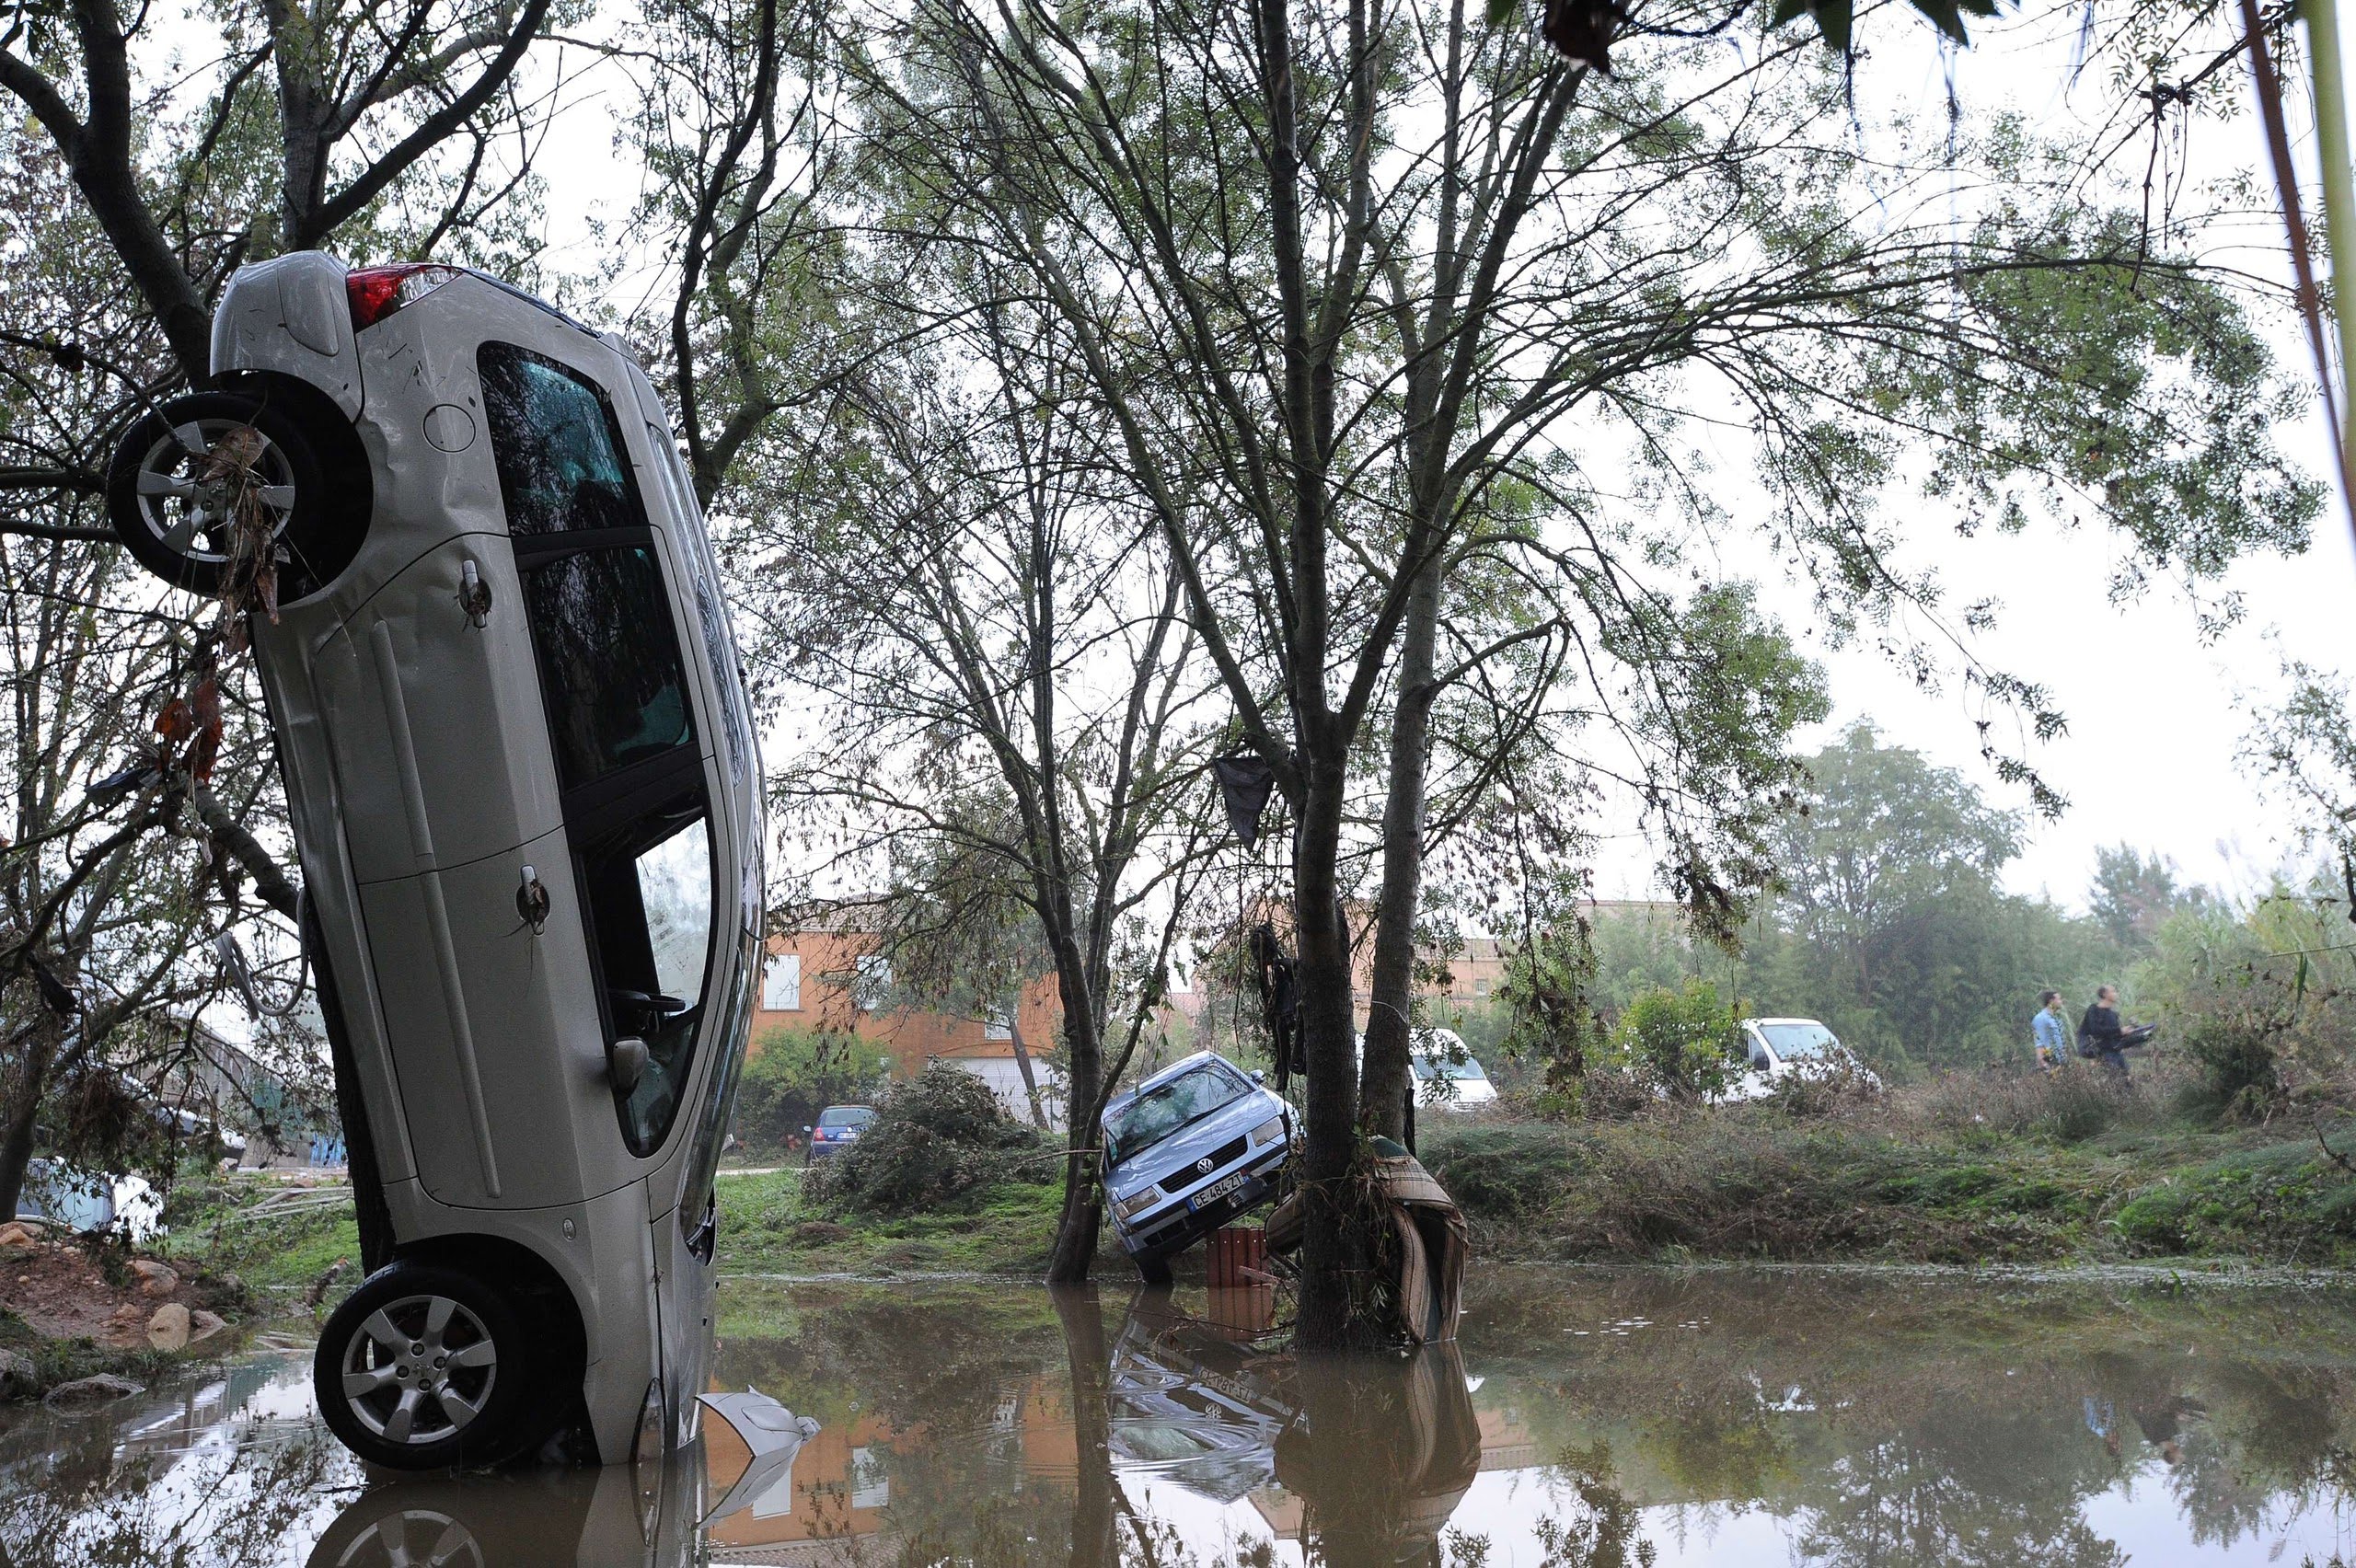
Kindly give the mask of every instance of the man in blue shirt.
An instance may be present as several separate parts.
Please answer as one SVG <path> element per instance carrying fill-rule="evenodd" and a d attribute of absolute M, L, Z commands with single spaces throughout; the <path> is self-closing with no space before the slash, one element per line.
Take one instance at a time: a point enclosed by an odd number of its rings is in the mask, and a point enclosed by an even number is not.
<path fill-rule="evenodd" d="M 2033 1020 L 2033 1035 L 2036 1057 L 2040 1066 L 2049 1072 L 2058 1069 L 2067 1057 L 2068 1030 L 2061 995 L 2057 990 L 2047 989 L 2039 995 L 2039 1009 Z"/>

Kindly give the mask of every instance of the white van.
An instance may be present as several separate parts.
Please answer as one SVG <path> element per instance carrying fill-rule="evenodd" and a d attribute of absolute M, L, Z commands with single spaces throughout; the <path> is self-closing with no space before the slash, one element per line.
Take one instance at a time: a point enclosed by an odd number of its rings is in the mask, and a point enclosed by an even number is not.
<path fill-rule="evenodd" d="M 298 252 L 239 270 L 214 318 L 212 384 L 154 409 L 127 433 L 109 477 L 110 517 L 129 551 L 168 582 L 202 594 L 235 594 L 259 560 L 275 575 L 276 620 L 248 605 L 250 634 L 277 740 L 303 876 L 306 943 L 328 1024 L 368 1274 L 326 1324 L 314 1367 L 320 1409 L 338 1436 L 367 1460 L 405 1470 L 491 1461 L 544 1445 L 609 1463 L 692 1440 L 710 1349 L 714 1173 L 749 1021 L 763 906 L 757 765 L 749 709 L 704 527 L 658 397 L 621 345 L 513 288 L 466 269 L 412 265 L 351 270 L 327 254 Z"/>
<path fill-rule="evenodd" d="M 1415 1100 L 1418 1106 L 1430 1106 L 1450 1112 L 1468 1111 L 1495 1102 L 1498 1092 L 1457 1032 L 1442 1027 L 1416 1027 L 1412 1033 L 1413 1053 L 1410 1065 L 1415 1080 Z M 1356 1060 L 1363 1066 L 1364 1034 L 1355 1034 Z"/>
<path fill-rule="evenodd" d="M 1729 1085 L 1717 1098 L 1728 1101 L 1756 1100 L 1772 1092 L 1778 1084 L 1796 1078 L 1850 1078 L 1868 1090 L 1879 1090 L 1882 1082 L 1825 1025 L 1817 1020 L 1796 1018 L 1750 1018 L 1739 1020 L 1740 1042 L 1746 1056 Z"/>

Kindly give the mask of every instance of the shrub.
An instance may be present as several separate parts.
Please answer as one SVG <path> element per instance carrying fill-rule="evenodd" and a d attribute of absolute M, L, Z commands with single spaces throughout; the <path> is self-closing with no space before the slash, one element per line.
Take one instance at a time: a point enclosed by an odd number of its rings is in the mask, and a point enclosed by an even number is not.
<path fill-rule="evenodd" d="M 979 1078 L 937 1061 L 883 1097 L 876 1118 L 847 1151 L 813 1169 L 805 1180 L 806 1190 L 815 1201 L 875 1214 L 907 1214 L 1004 1178 L 1046 1180 L 1058 1174 L 1054 1161 L 1023 1159 L 1040 1143 L 1036 1134 L 1008 1117 L 994 1092 Z"/>
<path fill-rule="evenodd" d="M 1630 1065 L 1649 1075 L 1677 1099 L 1698 1099 L 1725 1090 L 1742 1052 L 1734 1008 L 1720 1000 L 1715 984 L 1696 978 L 1679 990 L 1658 988 L 1638 995 L 1623 1011 L 1611 1037 L 1612 1050 Z"/>
<path fill-rule="evenodd" d="M 738 1137 L 752 1148 L 772 1153 L 787 1148 L 829 1103 L 871 1102 L 889 1085 L 889 1059 L 856 1038 L 811 1031 L 781 1029 L 764 1033 L 745 1066 L 736 1098 L 735 1124 Z"/>

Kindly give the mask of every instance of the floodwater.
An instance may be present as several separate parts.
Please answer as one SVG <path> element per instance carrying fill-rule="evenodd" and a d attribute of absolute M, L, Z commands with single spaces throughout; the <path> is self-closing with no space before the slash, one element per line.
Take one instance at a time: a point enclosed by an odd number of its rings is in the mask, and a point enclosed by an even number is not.
<path fill-rule="evenodd" d="M 1416 1563 L 1437 1568 L 1578 1568 L 1619 1564 L 2329 1564 L 2356 1551 L 2356 1292 L 2318 1287 L 2175 1286 L 2157 1280 L 2049 1281 L 1822 1271 L 1520 1270 L 1485 1272 L 1471 1287 L 1461 1342 L 1406 1360 L 1303 1361 L 1268 1347 L 1265 1292 L 1057 1295 L 1015 1282 L 798 1283 L 734 1279 L 722 1287 L 719 1383 L 758 1388 L 817 1424 L 787 1465 L 745 1473 L 745 1450 L 710 1429 L 699 1449 L 660 1467 L 417 1480 L 368 1478 L 312 1414 L 303 1346 L 262 1346 L 226 1369 L 78 1417 L 20 1410 L 0 1415 L 0 1564 L 280 1563 L 341 1568 L 498 1568 L 504 1564 L 1134 1564 Z"/>

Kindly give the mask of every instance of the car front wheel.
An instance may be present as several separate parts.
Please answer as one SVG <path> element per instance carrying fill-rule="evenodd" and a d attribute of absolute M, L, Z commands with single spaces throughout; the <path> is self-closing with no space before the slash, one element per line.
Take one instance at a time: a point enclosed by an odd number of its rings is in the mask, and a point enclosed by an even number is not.
<path fill-rule="evenodd" d="M 525 1424 L 537 1382 L 522 1320 L 507 1296 L 470 1274 L 443 1265 L 401 1261 L 371 1275 L 330 1315 L 315 1355 L 314 1381 L 318 1408 L 335 1435 L 364 1460 L 390 1468 L 414 1470 L 503 1461 L 532 1438 Z"/>

